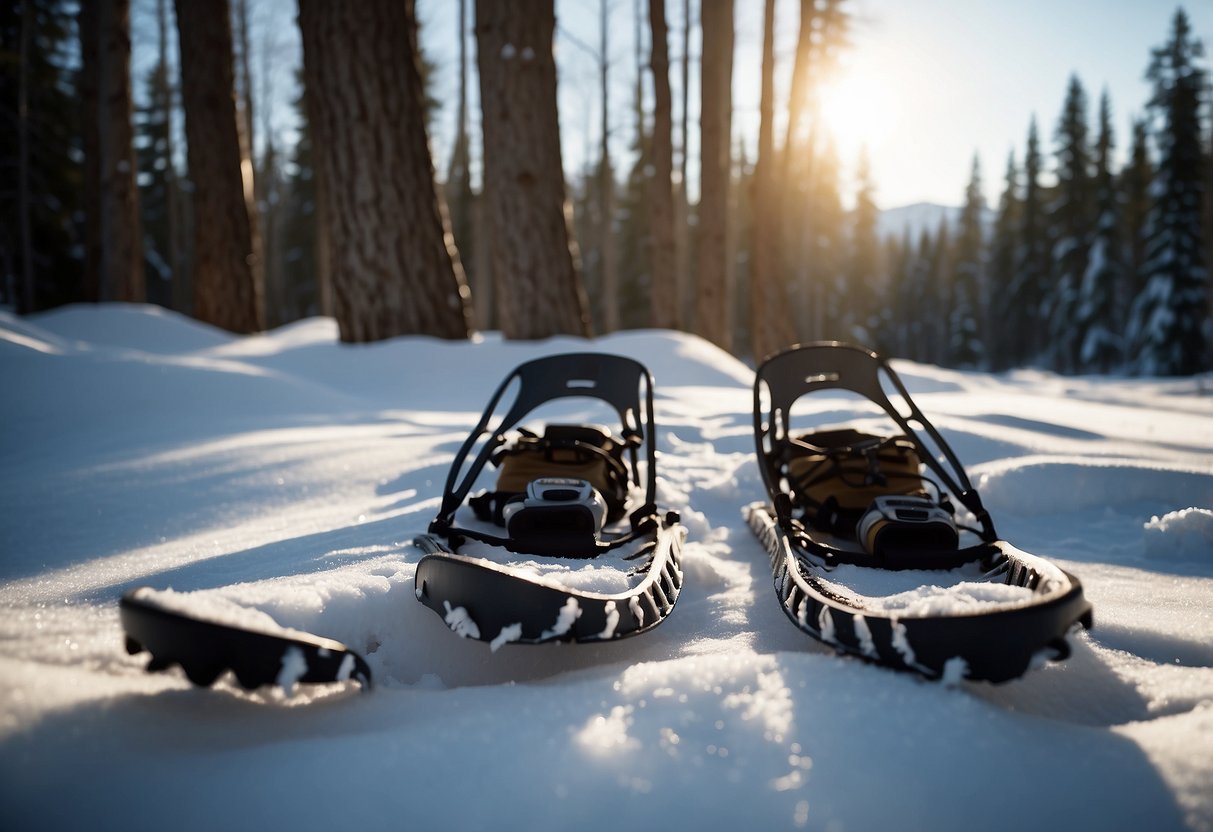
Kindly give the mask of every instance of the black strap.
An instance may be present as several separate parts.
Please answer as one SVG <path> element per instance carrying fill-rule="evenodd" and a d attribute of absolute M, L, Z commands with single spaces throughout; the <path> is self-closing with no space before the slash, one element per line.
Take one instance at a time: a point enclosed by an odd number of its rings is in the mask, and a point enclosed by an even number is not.
<path fill-rule="evenodd" d="M 936 550 L 912 549 L 903 550 L 887 549 L 876 556 L 865 551 L 846 550 L 833 547 L 815 540 L 801 527 L 793 532 L 794 542 L 801 548 L 822 559 L 828 567 L 839 565 L 851 565 L 892 571 L 903 570 L 949 570 L 998 555 L 999 549 L 985 543 L 965 548 Z"/>
<path fill-rule="evenodd" d="M 505 505 L 513 499 L 524 496 L 522 492 L 500 491 L 488 491 L 468 499 L 468 503 L 479 520 L 501 526 L 505 526 L 504 511 Z"/>

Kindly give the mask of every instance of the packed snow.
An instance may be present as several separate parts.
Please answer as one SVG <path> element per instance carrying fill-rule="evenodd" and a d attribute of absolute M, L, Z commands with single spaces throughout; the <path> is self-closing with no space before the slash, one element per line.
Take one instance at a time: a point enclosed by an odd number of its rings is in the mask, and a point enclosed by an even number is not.
<path fill-rule="evenodd" d="M 468 344 L 409 337 L 367 346 L 339 346 L 332 320 L 306 320 L 261 336 L 235 337 L 149 306 L 70 307 L 24 319 L 0 313 L 0 457 L 0 828 L 11 829 L 417 828 L 486 829 L 1213 829 L 1213 376 L 1182 379 L 1071 378 L 1027 369 L 997 376 L 895 362 L 916 400 L 957 450 L 1005 538 L 1079 576 L 1096 613 L 1094 630 L 1074 636 L 1072 657 L 1001 686 L 966 682 L 958 666 L 939 684 L 839 655 L 796 629 L 776 602 L 767 556 L 742 519 L 741 507 L 764 496 L 752 448 L 752 369 L 694 336 L 652 331 L 518 344 L 489 333 Z M 618 353 L 644 361 L 656 377 L 660 500 L 688 526 L 682 595 L 670 617 L 650 633 L 602 644 L 533 646 L 459 638 L 460 608 L 439 616 L 416 601 L 412 579 L 421 554 L 412 542 L 434 516 L 450 462 L 496 385 L 520 361 L 575 349 Z M 193 688 L 179 671 L 145 674 L 147 654 L 126 655 L 116 607 L 122 592 L 145 585 L 162 604 L 201 603 L 231 619 L 336 638 L 368 658 L 376 686 L 364 695 L 356 682 L 301 685 L 299 663 L 284 663 L 279 687 L 248 693 L 226 676 L 212 689 Z M 845 417 L 853 403 L 827 401 L 806 417 L 826 422 Z M 568 629 L 579 610 L 567 607 L 551 626 Z"/>

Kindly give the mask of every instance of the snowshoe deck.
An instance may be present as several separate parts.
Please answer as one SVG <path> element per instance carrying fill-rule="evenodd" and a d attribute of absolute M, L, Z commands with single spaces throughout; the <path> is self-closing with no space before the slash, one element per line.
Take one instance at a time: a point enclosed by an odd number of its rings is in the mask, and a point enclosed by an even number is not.
<path fill-rule="evenodd" d="M 674 512 L 661 513 L 656 506 L 655 434 L 651 375 L 638 361 L 612 355 L 587 353 L 550 356 L 522 364 L 506 377 L 452 463 L 439 514 L 416 543 L 426 554 L 418 564 L 415 581 L 417 599 L 436 612 L 457 635 L 489 642 L 496 649 L 505 643 L 584 642 L 606 641 L 645 632 L 660 623 L 673 608 L 682 587 L 680 559 L 685 530 Z M 596 399 L 612 407 L 622 427 L 618 435 L 585 425 L 547 427 L 542 436 L 526 429 L 514 437 L 510 432 L 540 406 L 564 398 Z M 561 489 L 561 499 L 572 500 L 574 490 L 588 483 L 605 492 L 597 522 L 568 519 L 577 506 L 531 500 L 531 492 L 518 493 L 521 481 L 581 484 Z M 490 461 L 502 467 L 496 490 L 470 496 L 478 476 Z M 516 391 L 510 408 L 499 419 L 496 412 L 509 390 Z M 523 511 L 531 511 L 527 523 L 513 523 Z M 524 463 L 516 463 L 517 454 L 529 455 Z"/>
<path fill-rule="evenodd" d="M 133 655 L 146 650 L 151 652 L 148 672 L 164 671 L 175 664 L 180 665 L 191 682 L 207 688 L 225 671 L 231 670 L 242 687 L 253 690 L 265 685 L 278 685 L 289 693 L 295 684 L 327 683 L 355 679 L 365 691 L 371 688 L 371 671 L 363 658 L 339 642 L 296 631 L 284 631 L 280 634 L 259 631 L 238 625 L 209 620 L 157 604 L 142 588 L 125 594 L 120 603 L 120 619 L 126 635 L 126 651 Z"/>
<path fill-rule="evenodd" d="M 743 514 L 771 557 L 776 595 L 789 619 L 803 631 L 843 652 L 901 670 L 915 671 L 931 678 L 1005 681 L 1019 677 L 1031 668 L 1069 655 L 1066 635 L 1077 626 L 1091 627 L 1092 613 L 1078 579 L 1043 558 L 1025 553 L 998 537 L 992 521 L 954 452 L 912 401 L 904 385 L 885 361 L 867 349 L 831 342 L 795 348 L 772 357 L 759 367 L 754 388 L 755 435 L 761 471 L 771 502 L 748 506 Z M 793 405 L 806 394 L 829 389 L 855 392 L 881 407 L 903 434 L 877 441 L 855 432 L 841 448 L 821 450 L 842 431 L 794 434 L 790 424 Z M 880 524 L 863 521 L 879 507 L 857 508 L 882 490 L 901 499 L 913 495 L 907 533 L 890 546 L 877 547 L 869 531 Z M 896 460 L 899 482 L 881 473 L 881 459 L 894 440 L 921 459 L 923 476 L 907 484 L 904 457 Z M 954 536 L 919 534 L 928 516 L 953 514 L 957 502 L 971 525 L 960 523 Z M 804 456 L 806 447 L 828 463 L 811 470 L 789 463 Z M 832 486 L 837 494 L 823 499 Z"/>

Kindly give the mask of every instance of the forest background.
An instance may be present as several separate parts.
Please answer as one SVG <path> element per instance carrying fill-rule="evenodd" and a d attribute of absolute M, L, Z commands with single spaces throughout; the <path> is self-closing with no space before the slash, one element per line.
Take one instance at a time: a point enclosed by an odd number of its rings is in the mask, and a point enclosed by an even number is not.
<path fill-rule="evenodd" d="M 1152 92 L 1127 134 L 1118 136 L 1109 92 L 1094 97 L 1077 73 L 1059 84 L 1058 116 L 1028 115 L 1025 145 L 1009 152 L 994 201 L 979 157 L 955 161 L 971 171 L 961 206 L 901 234 L 881 235 L 876 183 L 860 149 L 839 146 L 828 127 L 830 81 L 853 48 L 857 4 L 845 1 L 584 0 L 575 12 L 598 20 L 595 39 L 563 27 L 553 0 L 459 3 L 453 43 L 435 43 L 416 4 L 370 0 L 354 3 L 155 0 L 28 0 L 0 10 L 0 118 L 16 129 L 0 131 L 0 302 L 26 313 L 76 301 L 154 302 L 237 332 L 258 331 L 318 313 L 337 317 L 344 341 L 368 341 L 412 332 L 458 338 L 489 328 L 520 339 L 654 326 L 694 331 L 736 354 L 757 359 L 789 343 L 826 338 L 853 339 L 894 355 L 951 366 L 997 369 L 1035 364 L 1068 373 L 1194 374 L 1212 367 L 1213 111 L 1204 49 L 1185 11 L 1159 8 L 1158 46 L 1137 60 Z M 568 163 L 568 118 L 556 110 L 571 88 L 552 51 L 555 43 L 595 69 L 572 80 L 584 119 L 577 162 Z M 733 95 L 742 75 L 759 82 L 758 113 L 735 111 Z M 630 54 L 612 45 L 623 24 L 631 28 Z M 841 156 L 858 155 L 853 175 Z M 776 50 L 777 31 L 793 53 Z"/>

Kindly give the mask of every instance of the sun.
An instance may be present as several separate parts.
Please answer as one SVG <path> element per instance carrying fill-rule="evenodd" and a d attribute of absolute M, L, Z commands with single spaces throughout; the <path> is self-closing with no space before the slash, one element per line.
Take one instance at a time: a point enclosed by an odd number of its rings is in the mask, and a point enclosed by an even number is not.
<path fill-rule="evenodd" d="M 856 154 L 861 147 L 873 148 L 893 133 L 897 117 L 897 103 L 888 83 L 872 70 L 860 65 L 841 67 L 837 74 L 822 86 L 818 93 L 818 114 L 824 126 L 834 140 L 839 152 L 845 156 Z"/>

